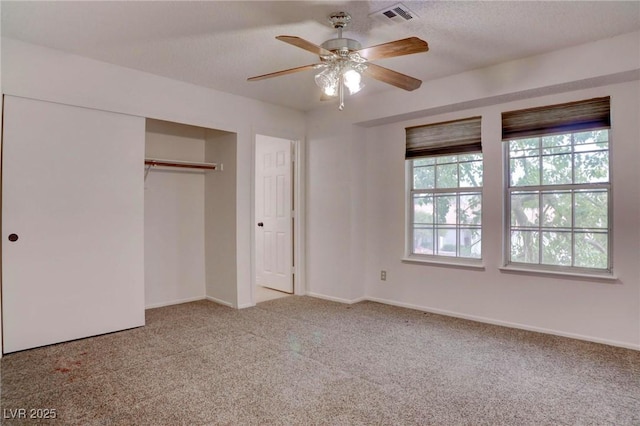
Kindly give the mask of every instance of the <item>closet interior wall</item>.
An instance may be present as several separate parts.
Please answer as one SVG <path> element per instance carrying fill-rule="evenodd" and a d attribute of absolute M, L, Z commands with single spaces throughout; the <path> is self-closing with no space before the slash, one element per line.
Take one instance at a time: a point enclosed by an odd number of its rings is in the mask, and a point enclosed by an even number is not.
<path fill-rule="evenodd" d="M 210 172 L 205 174 L 205 246 L 206 268 L 206 294 L 209 299 L 238 309 L 238 239 L 244 236 L 238 236 L 237 229 L 238 182 L 237 173 L 237 134 L 207 129 L 205 133 L 205 161 L 224 165 L 222 171 Z"/>
<path fill-rule="evenodd" d="M 215 197 L 214 188 L 222 178 L 223 171 L 209 171 L 164 167 L 152 167 L 145 180 L 144 218 L 145 226 L 145 307 L 150 308 L 202 299 L 209 296 L 207 290 L 207 268 L 214 269 L 206 250 L 207 222 L 223 222 L 225 226 L 235 230 L 235 223 L 225 223 L 225 218 L 218 215 L 205 213 L 206 197 Z M 206 161 L 219 162 L 215 159 L 211 160 L 204 153 L 214 150 L 210 146 L 216 143 L 210 136 L 229 133 L 211 129 L 151 119 L 146 119 L 145 158 L 196 162 L 201 163 Z M 236 282 L 228 282 L 234 290 Z"/>

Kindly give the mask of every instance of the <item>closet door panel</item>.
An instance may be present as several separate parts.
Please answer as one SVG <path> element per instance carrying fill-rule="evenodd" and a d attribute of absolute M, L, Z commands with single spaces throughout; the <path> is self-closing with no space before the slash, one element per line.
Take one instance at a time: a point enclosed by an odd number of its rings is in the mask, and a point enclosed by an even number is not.
<path fill-rule="evenodd" d="M 4 353 L 11 352 L 144 325 L 143 180 L 144 136 L 144 118 L 7 96 L 4 104 L 2 207 L 2 302 Z M 17 235 L 17 241 L 10 241 L 10 234 Z"/>

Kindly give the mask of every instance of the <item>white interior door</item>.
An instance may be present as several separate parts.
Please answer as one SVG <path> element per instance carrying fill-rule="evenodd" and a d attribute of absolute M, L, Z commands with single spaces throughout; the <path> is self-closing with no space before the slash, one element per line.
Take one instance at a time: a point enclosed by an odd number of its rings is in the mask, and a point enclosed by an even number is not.
<path fill-rule="evenodd" d="M 4 112 L 2 174 L 2 322 L 5 353 L 51 344 L 144 325 L 143 159 L 144 155 L 144 118 L 7 96 L 5 96 Z"/>
<path fill-rule="evenodd" d="M 257 135 L 256 140 L 256 251 L 256 284 L 289 293 L 293 293 L 293 258 L 292 189 L 291 144 L 290 140 Z"/>

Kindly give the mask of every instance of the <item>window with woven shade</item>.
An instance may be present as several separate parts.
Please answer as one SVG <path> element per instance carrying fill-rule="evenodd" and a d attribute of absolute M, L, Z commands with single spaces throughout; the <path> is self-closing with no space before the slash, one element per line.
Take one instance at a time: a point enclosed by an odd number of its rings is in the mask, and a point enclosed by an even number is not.
<path fill-rule="evenodd" d="M 612 273 L 611 248 L 611 213 L 612 207 L 609 163 L 610 143 L 610 98 L 604 97 L 581 101 L 502 113 L 502 132 L 505 160 L 506 203 L 505 264 L 554 271 L 594 273 Z"/>
<path fill-rule="evenodd" d="M 464 260 L 480 260 L 482 255 L 481 245 L 482 225 L 482 177 L 483 169 L 481 135 L 481 117 L 474 117 L 465 119 L 406 128 L 406 151 L 408 199 L 407 258 L 430 260 L 447 258 L 451 261 Z"/>

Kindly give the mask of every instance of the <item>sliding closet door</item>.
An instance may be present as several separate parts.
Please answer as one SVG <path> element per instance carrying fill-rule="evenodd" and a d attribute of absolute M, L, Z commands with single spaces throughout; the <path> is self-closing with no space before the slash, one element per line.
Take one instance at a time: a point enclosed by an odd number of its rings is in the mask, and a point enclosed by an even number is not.
<path fill-rule="evenodd" d="M 2 321 L 5 353 L 144 325 L 143 194 L 144 118 L 7 96 L 4 105 L 2 176 Z"/>

